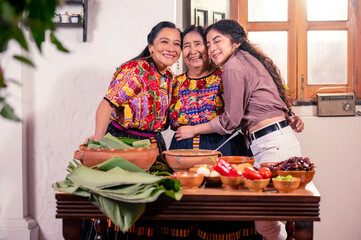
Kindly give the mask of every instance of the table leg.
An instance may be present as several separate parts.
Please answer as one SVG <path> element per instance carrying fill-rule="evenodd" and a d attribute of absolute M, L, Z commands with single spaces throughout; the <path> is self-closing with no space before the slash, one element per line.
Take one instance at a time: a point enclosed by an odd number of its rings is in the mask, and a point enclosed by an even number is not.
<path fill-rule="evenodd" d="M 94 223 L 94 227 L 95 229 L 96 235 L 94 239 L 97 240 L 108 240 L 107 235 L 107 230 L 108 224 L 107 220 L 101 219 L 96 219 Z"/>
<path fill-rule="evenodd" d="M 295 238 L 298 240 L 298 239 L 303 240 L 312 240 L 313 238 L 313 222 L 295 222 L 295 230 L 296 228 L 295 234 Z"/>
<path fill-rule="evenodd" d="M 82 220 L 83 219 L 63 219 L 63 236 L 65 240 L 77 240 L 81 239 Z"/>
<path fill-rule="evenodd" d="M 286 222 L 286 226 L 287 236 L 288 234 L 287 239 L 288 240 L 295 240 L 295 222 Z"/>
<path fill-rule="evenodd" d="M 288 235 L 287 240 L 312 240 L 313 238 L 313 222 L 287 222 L 286 225 L 286 230 Z"/>

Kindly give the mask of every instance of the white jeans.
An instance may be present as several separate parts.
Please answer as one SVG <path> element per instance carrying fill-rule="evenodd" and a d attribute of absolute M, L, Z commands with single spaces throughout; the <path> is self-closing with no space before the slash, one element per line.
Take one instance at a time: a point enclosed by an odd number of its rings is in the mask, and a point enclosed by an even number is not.
<path fill-rule="evenodd" d="M 287 126 L 279 130 L 277 130 L 264 136 L 257 139 L 253 140 L 250 146 L 251 150 L 255 159 L 254 167 L 260 168 L 260 163 L 265 162 L 278 162 L 283 161 L 295 156 L 302 157 L 301 149 L 298 141 L 291 127 Z"/>
<path fill-rule="evenodd" d="M 253 141 L 250 146 L 252 152 L 255 159 L 254 167 L 260 168 L 260 163 L 267 162 L 280 162 L 288 159 L 295 156 L 301 157 L 301 149 L 298 141 L 291 127 L 288 126 L 281 129 L 268 134 Z M 258 233 L 259 233 L 267 240 L 285 240 L 287 237 L 287 233 L 284 224 L 278 221 L 255 221 L 255 227 Z"/>

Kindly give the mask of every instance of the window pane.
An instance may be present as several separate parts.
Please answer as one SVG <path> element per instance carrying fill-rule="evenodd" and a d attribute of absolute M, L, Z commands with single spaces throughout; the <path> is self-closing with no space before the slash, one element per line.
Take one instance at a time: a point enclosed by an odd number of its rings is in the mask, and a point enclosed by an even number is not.
<path fill-rule="evenodd" d="M 339 31 L 308 31 L 308 38 L 307 42 L 308 46 L 308 84 L 347 84 L 347 31 L 341 30 Z"/>
<path fill-rule="evenodd" d="M 307 20 L 310 21 L 329 21 L 346 20 L 348 19 L 347 15 L 348 11 L 348 0 L 308 0 L 307 3 Z"/>
<path fill-rule="evenodd" d="M 265 32 L 248 32 L 250 41 L 260 47 L 265 54 L 270 57 L 280 70 L 282 76 L 287 84 L 287 45 L 288 39 L 287 31 L 269 31 Z"/>
<path fill-rule="evenodd" d="M 284 21 L 288 21 L 288 0 L 248 0 L 248 21 L 251 22 L 267 22 Z"/>

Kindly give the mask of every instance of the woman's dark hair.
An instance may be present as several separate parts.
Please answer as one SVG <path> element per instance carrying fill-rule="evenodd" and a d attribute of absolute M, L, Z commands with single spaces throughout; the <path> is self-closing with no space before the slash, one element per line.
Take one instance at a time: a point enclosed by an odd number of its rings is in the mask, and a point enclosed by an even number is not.
<path fill-rule="evenodd" d="M 229 37 L 232 43 L 239 43 L 240 45 L 236 51 L 243 50 L 248 52 L 262 63 L 269 73 L 273 79 L 277 87 L 280 96 L 287 106 L 289 115 L 293 113 L 290 105 L 288 101 L 285 93 L 285 89 L 279 69 L 277 67 L 271 59 L 267 56 L 258 48 L 247 39 L 247 34 L 242 26 L 236 21 L 226 19 L 228 20 L 221 20 L 211 25 L 205 29 L 204 35 L 206 36 L 211 29 L 213 29 L 220 33 Z"/>
<path fill-rule="evenodd" d="M 194 31 L 198 33 L 199 33 L 199 34 L 202 38 L 204 42 L 205 46 L 206 45 L 206 41 L 204 33 L 204 28 L 201 26 L 191 25 L 187 27 L 183 32 L 181 36 L 182 42 L 182 48 L 183 46 L 183 40 L 185 36 L 189 33 Z"/>
<path fill-rule="evenodd" d="M 179 32 L 181 36 L 182 34 L 182 32 L 178 29 L 174 23 L 166 21 L 162 21 L 153 27 L 150 33 L 148 34 L 147 39 L 147 43 L 152 45 L 154 43 L 154 39 L 158 36 L 159 32 L 164 28 L 168 28 L 177 29 Z M 146 57 L 150 57 L 150 53 L 147 45 L 145 48 L 139 55 L 129 61 L 135 60 Z"/>

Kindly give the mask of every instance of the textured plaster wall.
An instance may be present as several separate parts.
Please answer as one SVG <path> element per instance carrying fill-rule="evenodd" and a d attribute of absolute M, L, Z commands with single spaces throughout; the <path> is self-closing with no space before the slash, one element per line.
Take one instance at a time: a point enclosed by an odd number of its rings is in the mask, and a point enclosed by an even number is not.
<path fill-rule="evenodd" d="M 0 162 L 13 157 L 6 154 L 17 144 L 25 140 L 26 146 L 18 148 L 27 160 L 27 180 L 28 188 L 27 207 L 30 215 L 37 220 L 40 227 L 40 239 L 58 240 L 62 238 L 61 220 L 55 219 L 55 205 L 54 192 L 50 184 L 64 179 L 68 162 L 72 159 L 73 153 L 84 140 L 93 133 L 95 113 L 97 106 L 105 92 L 116 66 L 139 53 L 146 46 L 146 36 L 152 26 L 162 20 L 175 21 L 175 0 L 140 0 L 136 1 L 118 0 L 89 0 L 89 18 L 88 43 L 82 43 L 82 29 L 59 29 L 56 34 L 63 44 L 70 50 L 71 54 L 60 53 L 50 44 L 44 44 L 42 56 L 34 49 L 31 56 L 37 65 L 36 69 L 12 67 L 10 75 L 21 79 L 23 86 L 23 105 L 18 111 L 24 111 L 24 139 L 20 138 L 19 127 L 13 127 L 17 130 L 15 142 L 11 141 L 13 132 L 8 128 L 6 132 L 2 128 L 3 121 L 0 121 L 0 137 L 1 151 Z M 315 161 L 318 167 L 318 172 L 315 177 L 315 183 L 321 194 L 321 222 L 315 224 L 315 239 L 360 239 L 361 235 L 357 225 L 360 221 L 360 210 L 361 192 L 357 185 L 360 181 L 357 174 L 349 173 L 360 167 L 360 155 L 361 117 L 320 118 L 314 117 L 314 109 L 310 113 L 304 108 L 298 108 L 300 116 L 305 116 L 306 127 L 303 133 L 297 135 L 303 149 L 304 155 Z M 0 188 L 3 189 L 8 182 L 5 178 L 8 174 L 3 167 L 0 173 Z M 0 194 L 0 210 L 4 212 L 3 206 L 12 202 Z M 355 183 L 354 187 L 345 187 L 342 183 L 343 179 Z M 20 96 L 14 95 L 17 107 Z M 8 169 L 9 172 L 19 171 L 13 167 Z"/>
<path fill-rule="evenodd" d="M 47 239 L 51 240 L 62 239 L 61 221 L 55 218 L 55 205 L 54 192 L 51 186 L 54 182 L 65 179 L 66 173 L 66 166 L 72 159 L 74 152 L 85 139 L 93 134 L 95 122 L 95 111 L 105 92 L 117 66 L 140 53 L 146 45 L 146 37 L 152 27 L 160 21 L 166 20 L 174 22 L 175 18 L 175 1 L 165 0 L 140 1 L 112 0 L 103 1 L 97 0 L 89 0 L 89 17 L 88 42 L 82 43 L 82 29 L 58 28 L 56 34 L 59 39 L 72 53 L 66 54 L 58 52 L 52 44 L 44 44 L 43 55 L 34 50 L 32 55 L 37 66 L 36 71 L 25 69 L 23 77 L 26 81 L 26 85 L 28 100 L 27 107 L 31 109 L 28 119 L 28 139 L 29 203 L 30 214 L 38 221 L 40 228 L 40 239 Z"/>

